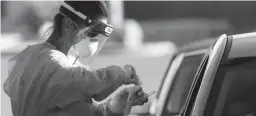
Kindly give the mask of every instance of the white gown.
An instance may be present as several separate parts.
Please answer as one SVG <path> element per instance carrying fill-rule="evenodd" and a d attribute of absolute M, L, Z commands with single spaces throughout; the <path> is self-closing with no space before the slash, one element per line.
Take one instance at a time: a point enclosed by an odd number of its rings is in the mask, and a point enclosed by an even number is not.
<path fill-rule="evenodd" d="M 111 92 L 106 93 L 111 93 L 123 84 L 124 79 L 128 75 L 122 67 L 116 66 L 111 66 L 93 71 L 89 71 L 85 68 L 81 66 L 74 66 L 72 61 L 68 60 L 65 54 L 42 42 L 41 44 L 31 45 L 14 57 L 9 60 L 9 74 L 8 78 L 4 84 L 4 92 L 10 97 L 11 101 L 13 116 L 49 116 L 53 114 L 56 116 L 60 115 L 65 116 L 94 116 L 103 115 L 104 113 L 102 104 L 95 106 L 92 100 L 93 96 L 101 93 L 111 88 Z M 106 113 L 110 115 L 122 115 L 109 112 Z"/>

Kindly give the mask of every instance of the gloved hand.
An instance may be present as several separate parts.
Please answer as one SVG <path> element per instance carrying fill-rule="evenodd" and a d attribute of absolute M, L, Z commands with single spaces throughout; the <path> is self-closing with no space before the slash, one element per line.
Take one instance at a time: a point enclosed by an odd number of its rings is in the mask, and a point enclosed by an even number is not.
<path fill-rule="evenodd" d="M 121 78 L 117 79 L 118 80 L 117 84 L 116 82 L 111 84 L 107 87 L 105 88 L 100 92 L 92 96 L 96 101 L 101 101 L 106 98 L 117 89 L 124 84 L 126 85 L 129 84 L 140 85 L 141 83 L 141 81 L 139 79 L 133 66 L 129 65 L 126 65 L 122 67 L 116 66 L 112 66 L 111 70 L 112 72 L 107 76 L 115 75 L 117 73 L 122 73 L 120 74 L 119 74 Z M 121 67 L 122 71 L 119 70 Z"/>
<path fill-rule="evenodd" d="M 108 106 L 111 111 L 115 113 L 123 113 L 127 104 L 132 105 L 130 106 L 142 105 L 147 102 L 148 102 L 148 96 L 142 91 L 142 87 L 140 86 L 132 86 L 134 87 L 129 87 L 122 90 L 111 100 L 109 106 Z"/>
<path fill-rule="evenodd" d="M 124 82 L 124 84 L 129 85 L 127 84 L 141 85 L 142 84 L 139 78 L 138 79 L 138 74 L 137 76 L 135 68 L 131 65 L 125 65 L 124 68 L 127 74 L 128 74 Z"/>
<path fill-rule="evenodd" d="M 147 93 L 146 95 L 144 91 L 143 91 L 141 86 L 134 86 L 126 89 L 126 93 L 124 93 L 124 98 L 127 97 L 127 92 L 128 94 L 127 103 L 125 104 L 129 104 L 133 106 L 140 105 L 144 105 L 144 103 L 148 102 L 148 98 Z"/>

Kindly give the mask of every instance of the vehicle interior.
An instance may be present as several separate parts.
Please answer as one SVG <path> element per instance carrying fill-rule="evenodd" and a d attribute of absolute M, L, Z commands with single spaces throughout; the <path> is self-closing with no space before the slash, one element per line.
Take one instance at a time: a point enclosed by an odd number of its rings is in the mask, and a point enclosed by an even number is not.
<path fill-rule="evenodd" d="M 256 60 L 253 60 L 253 58 L 240 58 L 220 67 L 218 72 L 216 76 L 216 79 L 221 79 L 223 83 L 213 85 L 213 90 L 214 88 L 217 92 L 219 84 L 222 87 L 220 87 L 217 99 L 216 106 L 213 111 L 214 111 L 214 116 L 256 116 L 256 86 L 255 88 L 256 82 Z M 212 96 L 213 96 L 215 95 L 212 95 L 217 93 L 212 93 L 211 97 Z"/>

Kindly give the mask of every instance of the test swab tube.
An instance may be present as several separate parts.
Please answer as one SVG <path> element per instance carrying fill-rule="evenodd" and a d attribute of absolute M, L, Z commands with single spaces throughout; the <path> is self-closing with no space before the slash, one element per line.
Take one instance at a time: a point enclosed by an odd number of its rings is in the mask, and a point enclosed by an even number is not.
<path fill-rule="evenodd" d="M 156 93 L 156 91 L 155 90 L 151 90 L 153 91 L 148 91 L 150 92 L 146 93 L 148 97 Z"/>

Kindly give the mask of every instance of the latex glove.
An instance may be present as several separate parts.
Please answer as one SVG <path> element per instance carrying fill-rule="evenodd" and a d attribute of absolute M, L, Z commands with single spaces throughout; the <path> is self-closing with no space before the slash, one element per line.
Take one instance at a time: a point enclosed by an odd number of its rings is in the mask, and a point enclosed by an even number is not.
<path fill-rule="evenodd" d="M 143 91 L 141 86 L 134 86 L 130 88 L 129 88 L 126 90 L 128 93 L 127 103 L 125 104 L 130 104 L 132 106 L 140 105 L 144 105 L 144 103 L 148 102 L 148 98 L 147 93 L 146 95 L 144 91 Z M 126 98 L 126 95 L 125 96 Z"/>
<path fill-rule="evenodd" d="M 137 74 L 136 75 L 136 71 L 135 68 L 131 65 L 125 65 L 124 68 L 126 72 L 128 75 L 125 80 L 124 84 L 129 85 L 127 84 L 141 85 L 142 83 L 139 78 Z"/>
<path fill-rule="evenodd" d="M 116 95 L 110 102 L 110 105 L 108 106 L 111 111 L 115 113 L 124 113 L 125 108 L 127 104 L 132 105 L 130 106 L 142 105 L 147 102 L 148 102 L 148 97 L 143 91 L 141 86 L 132 86 L 134 87 L 129 87 L 125 88 L 122 90 L 117 94 Z"/>
<path fill-rule="evenodd" d="M 117 82 L 119 83 L 114 83 L 109 85 L 109 87 L 107 87 L 102 91 L 100 93 L 96 93 L 98 94 L 91 96 L 97 101 L 101 101 L 108 97 L 111 94 L 117 89 L 124 84 L 129 84 L 140 85 L 141 83 L 140 79 L 139 79 L 133 66 L 129 65 L 125 65 L 125 66 L 118 68 L 117 69 L 119 70 L 113 70 L 113 72 L 108 75 L 110 75 L 119 74 L 120 76 L 120 72 L 122 74 L 121 78 L 117 80 L 122 80 L 121 83 Z M 122 68 L 122 70 L 123 71 L 119 72 L 120 70 L 118 69 Z"/>

